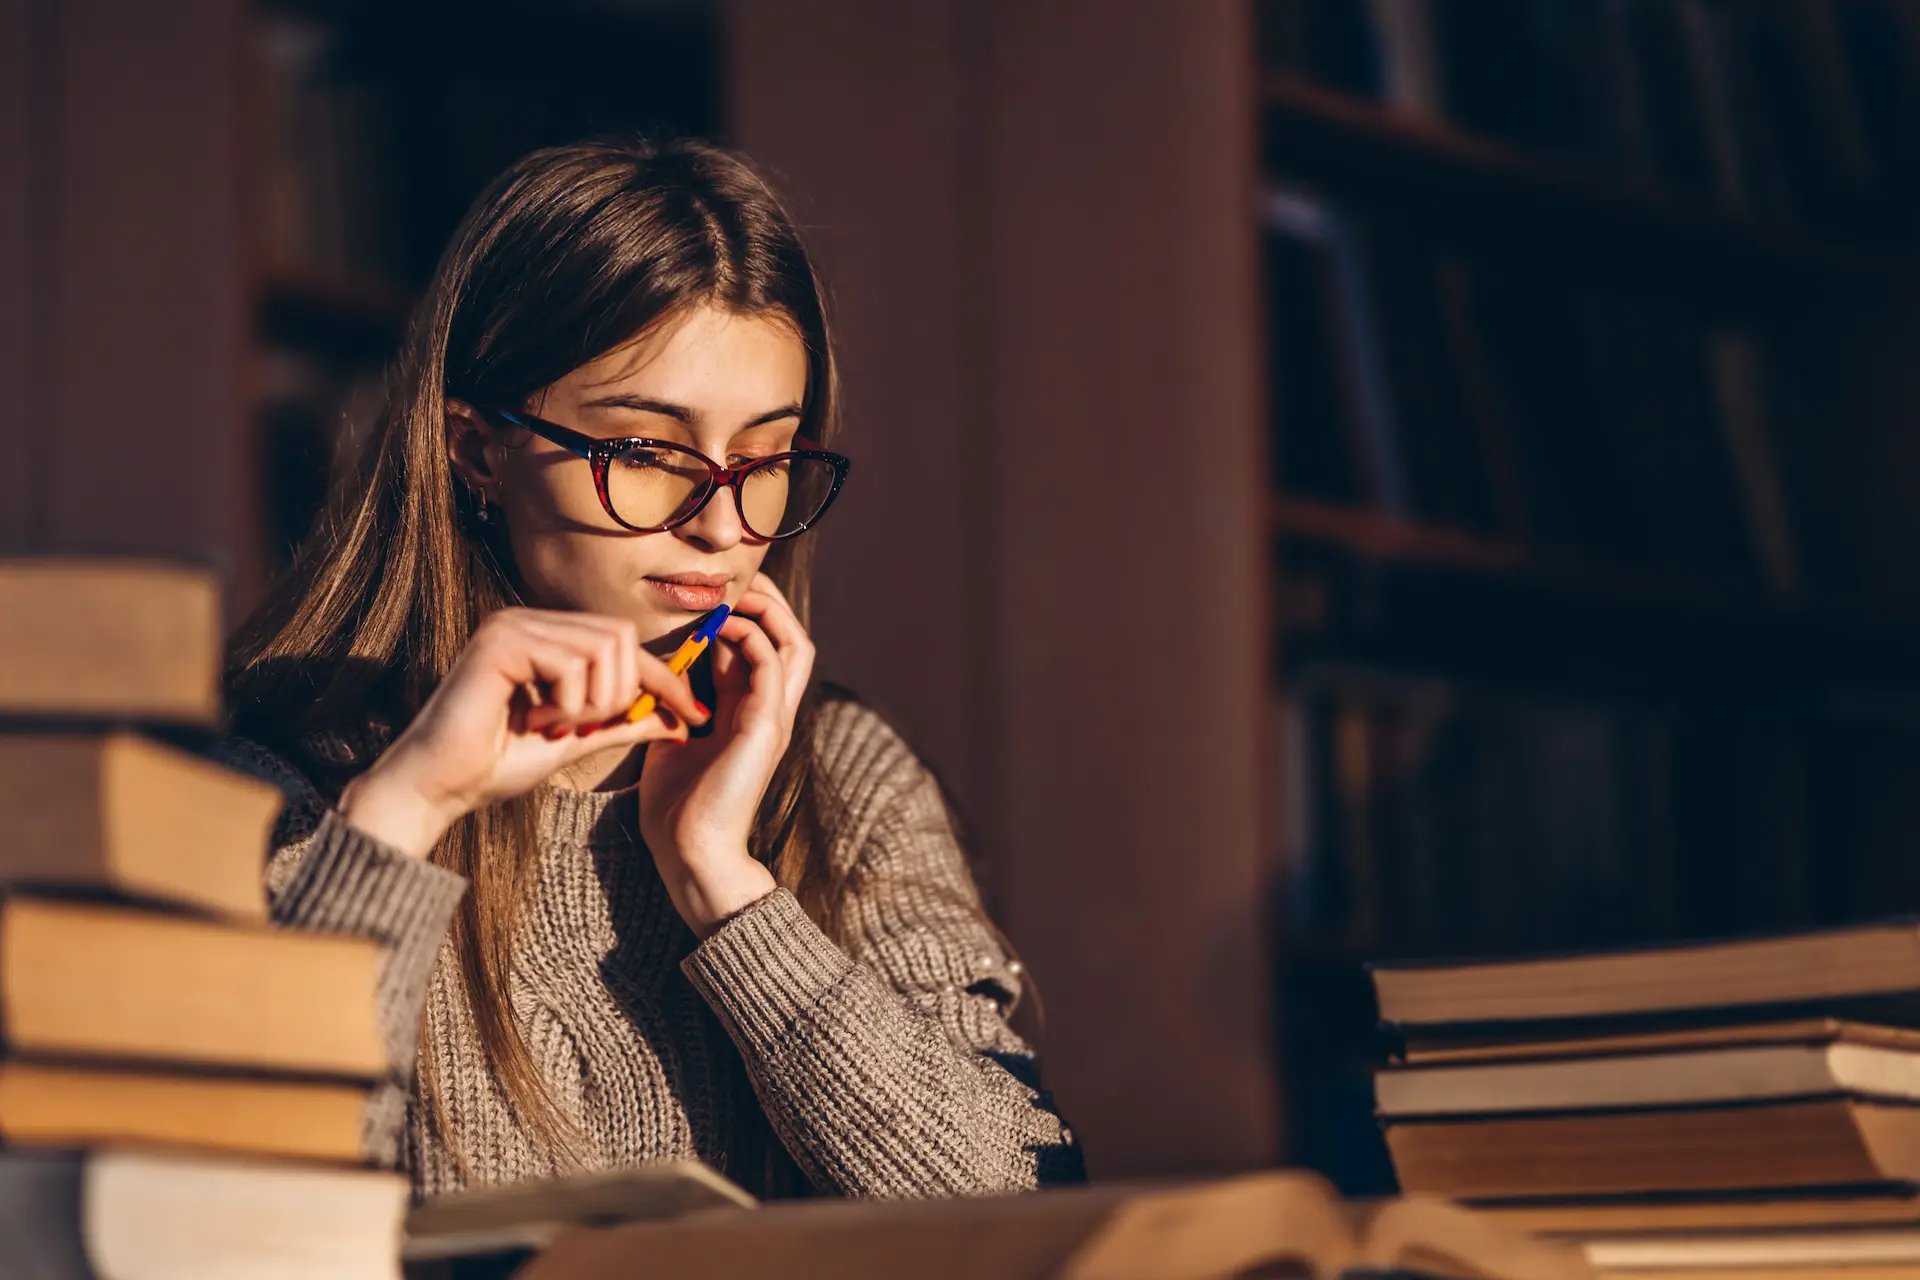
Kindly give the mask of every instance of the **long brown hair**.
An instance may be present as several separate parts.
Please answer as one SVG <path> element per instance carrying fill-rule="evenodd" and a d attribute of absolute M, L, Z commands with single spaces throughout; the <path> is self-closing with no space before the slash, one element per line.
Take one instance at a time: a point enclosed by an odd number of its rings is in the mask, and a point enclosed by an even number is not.
<path fill-rule="evenodd" d="M 283 752 L 331 796 L 369 765 L 426 701 L 486 614 L 521 601 L 502 540 L 474 518 L 445 454 L 446 398 L 520 406 L 560 377 L 700 302 L 785 320 L 805 342 L 810 375 L 800 432 L 830 447 L 839 434 L 837 377 L 822 285 L 782 203 L 743 156 L 704 140 L 635 138 L 595 140 L 536 151 L 519 160 L 482 193 L 462 221 L 409 325 L 383 407 L 347 482 L 334 485 L 326 509 L 258 610 L 235 632 L 226 661 L 232 728 Z M 447 832 L 430 857 L 471 881 L 452 930 L 465 990 L 492 1069 L 531 1127 L 565 1160 L 576 1135 L 547 1094 L 507 1003 L 513 925 L 537 867 L 537 815 L 547 784 L 526 795 L 470 814 Z M 824 694 L 817 682 L 803 701 L 792 739 L 757 816 L 750 847 L 830 936 L 844 938 L 814 802 L 811 724 Z M 774 543 L 762 567 L 810 626 L 811 538 Z M 431 1121 L 465 1167 L 430 1070 L 419 1082 Z"/>

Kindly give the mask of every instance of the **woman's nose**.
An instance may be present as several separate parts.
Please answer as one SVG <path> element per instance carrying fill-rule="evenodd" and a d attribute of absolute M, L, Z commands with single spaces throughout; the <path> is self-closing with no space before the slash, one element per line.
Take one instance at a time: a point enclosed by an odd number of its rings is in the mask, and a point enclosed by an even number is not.
<path fill-rule="evenodd" d="M 683 534 L 694 536 L 716 549 L 726 549 L 738 543 L 745 533 L 733 493 L 727 486 L 719 486 L 709 497 L 701 509 L 691 518 L 679 527 Z"/>

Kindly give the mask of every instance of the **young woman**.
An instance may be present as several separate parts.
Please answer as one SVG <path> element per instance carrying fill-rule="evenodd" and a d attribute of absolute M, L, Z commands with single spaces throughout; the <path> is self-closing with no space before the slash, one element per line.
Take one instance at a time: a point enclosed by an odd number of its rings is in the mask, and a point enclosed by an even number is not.
<path fill-rule="evenodd" d="M 408 1169 L 418 1195 L 689 1155 L 764 1195 L 912 1196 L 1000 1192 L 1084 1179 L 1080 1152 L 1007 1018 L 1023 992 L 1020 965 L 984 913 L 938 781 L 895 731 L 845 689 L 815 681 L 808 631 L 809 539 L 850 467 L 836 452 L 836 374 L 821 287 L 789 216 L 743 157 L 709 143 L 638 141 L 570 145 L 529 154 L 482 194 L 459 228 L 411 325 L 382 413 L 357 470 L 229 653 L 227 761 L 277 782 L 289 796 L 267 870 L 275 919 L 288 927 L 362 933 L 388 944 L 379 997 L 394 1070 L 367 1117 L 370 1156 Z M 664 659 L 723 600 L 733 609 L 710 649 L 712 707 Z M 622 713 L 644 692 L 659 709 L 633 724 Z"/>

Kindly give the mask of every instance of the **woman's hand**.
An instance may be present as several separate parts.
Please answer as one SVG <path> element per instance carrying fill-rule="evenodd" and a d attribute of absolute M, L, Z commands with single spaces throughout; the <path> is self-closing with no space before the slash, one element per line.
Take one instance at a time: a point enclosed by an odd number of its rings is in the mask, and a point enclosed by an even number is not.
<path fill-rule="evenodd" d="M 644 648 L 632 620 L 588 613 L 513 607 L 486 617 L 419 713 L 368 770 L 348 784 L 339 806 L 353 825 L 422 857 L 454 821 L 479 806 L 526 792 L 566 765 L 607 747 L 651 741 L 685 741 L 686 723 L 706 720 L 686 680 Z M 635 723 L 626 723 L 623 715 L 643 690 L 655 694 L 659 709 Z M 589 731 L 585 727 L 617 717 L 618 724 Z"/>
<path fill-rule="evenodd" d="M 796 714 L 811 675 L 816 649 L 783 595 L 767 575 L 757 573 L 714 639 L 711 652 L 718 717 L 713 734 L 699 740 L 666 740 L 648 749 L 638 785 L 641 831 L 674 904 L 698 937 L 705 938 L 729 915 L 774 889 L 773 875 L 748 853 L 748 836 L 771 779 L 791 740 Z"/>

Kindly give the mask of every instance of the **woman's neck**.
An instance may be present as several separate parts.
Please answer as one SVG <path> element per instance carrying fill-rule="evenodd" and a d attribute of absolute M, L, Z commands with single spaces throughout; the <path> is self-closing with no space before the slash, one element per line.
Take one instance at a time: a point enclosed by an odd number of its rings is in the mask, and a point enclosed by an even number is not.
<path fill-rule="evenodd" d="M 618 791 L 634 786 L 639 780 L 647 744 L 613 747 L 589 755 L 553 775 L 554 784 L 568 789 L 586 791 Z"/>

